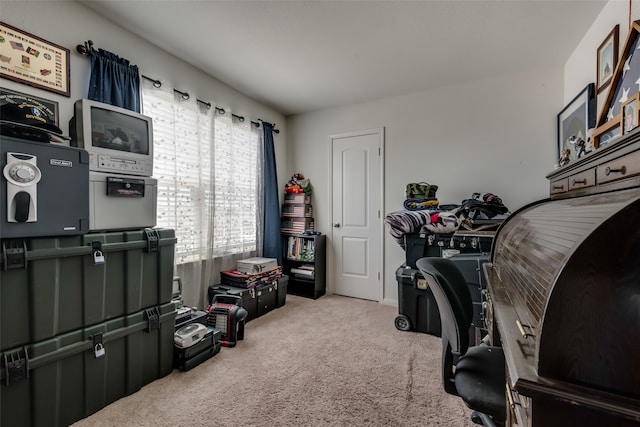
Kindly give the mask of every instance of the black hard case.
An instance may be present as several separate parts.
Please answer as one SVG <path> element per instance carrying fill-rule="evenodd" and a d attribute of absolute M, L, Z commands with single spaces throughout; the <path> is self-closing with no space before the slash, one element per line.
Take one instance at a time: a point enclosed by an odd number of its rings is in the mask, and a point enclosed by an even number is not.
<path fill-rule="evenodd" d="M 221 349 L 221 345 L 219 341 L 221 337 L 221 332 L 219 329 L 208 327 L 209 330 L 201 340 L 201 341 L 187 348 L 182 349 L 174 346 L 174 361 L 175 367 L 181 370 L 186 371 L 208 359 L 218 353 Z"/>
<path fill-rule="evenodd" d="M 427 286 L 425 279 L 419 271 L 405 266 L 400 266 L 396 271 L 396 276 L 398 284 L 398 297 L 399 315 L 408 317 L 409 323 L 409 330 L 440 336 L 441 332 L 441 325 L 437 303 L 431 291 Z"/>
<path fill-rule="evenodd" d="M 417 260 L 423 257 L 443 257 L 443 250 L 450 249 L 459 250 L 461 254 L 481 254 L 490 252 L 493 239 L 493 235 L 465 235 L 443 234 L 411 233 L 405 235 L 405 264 L 411 268 L 415 269 Z"/>
<path fill-rule="evenodd" d="M 208 292 L 209 304 L 213 301 L 214 296 L 220 294 L 236 295 L 241 297 L 242 307 L 246 309 L 248 313 L 246 320 L 247 322 L 253 319 L 285 305 L 289 278 L 286 274 L 276 281 L 278 282 L 269 283 L 261 285 L 248 289 L 219 284 L 209 286 Z"/>
<path fill-rule="evenodd" d="M 261 316 L 277 308 L 277 283 L 269 283 L 265 284 L 256 286 L 257 317 Z"/>
<path fill-rule="evenodd" d="M 288 289 L 289 275 L 283 275 L 277 282 L 276 292 L 277 298 L 276 305 L 278 308 L 284 306 L 286 302 L 287 289 Z"/>

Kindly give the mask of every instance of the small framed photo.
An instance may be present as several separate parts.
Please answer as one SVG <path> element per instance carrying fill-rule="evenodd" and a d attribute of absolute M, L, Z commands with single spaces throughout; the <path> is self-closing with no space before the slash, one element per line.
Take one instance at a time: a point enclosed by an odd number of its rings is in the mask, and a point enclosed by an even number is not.
<path fill-rule="evenodd" d="M 0 76 L 14 81 L 70 97 L 70 53 L 69 49 L 57 45 L 4 23 L 0 21 Z"/>
<path fill-rule="evenodd" d="M 619 40 L 619 25 L 616 25 L 603 41 L 597 50 L 597 78 L 596 83 L 597 93 L 601 92 L 611 83 L 613 75 L 617 65 L 618 60 Z"/>
<path fill-rule="evenodd" d="M 557 115 L 557 130 L 558 134 L 557 149 L 557 158 L 566 158 L 565 162 L 570 162 L 576 160 L 590 151 L 589 138 L 589 129 L 593 128 L 595 124 L 595 101 L 594 84 L 590 83 Z"/>
<path fill-rule="evenodd" d="M 58 102 L 42 98 L 1 87 L 0 88 L 0 106 L 7 104 L 17 104 L 26 103 L 34 105 L 42 109 L 55 123 L 55 125 L 59 127 L 59 106 Z"/>
<path fill-rule="evenodd" d="M 622 114 L 619 114 L 612 119 L 607 122 L 594 130 L 594 148 L 600 148 L 610 143 L 622 135 L 622 124 L 621 126 L 622 118 Z"/>
<path fill-rule="evenodd" d="M 638 118 L 638 110 L 640 95 L 637 94 L 623 103 L 622 108 L 622 133 L 623 135 L 628 133 L 637 127 L 639 123 Z"/>

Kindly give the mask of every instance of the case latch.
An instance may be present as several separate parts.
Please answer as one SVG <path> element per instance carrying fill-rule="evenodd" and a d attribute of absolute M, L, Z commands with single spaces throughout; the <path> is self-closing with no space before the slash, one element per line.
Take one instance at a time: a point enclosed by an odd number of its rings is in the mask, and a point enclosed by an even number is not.
<path fill-rule="evenodd" d="M 92 250 L 92 254 L 93 260 L 95 265 L 98 265 L 105 264 L 105 259 L 104 254 L 102 250 L 102 242 L 97 240 L 91 242 Z"/>
<path fill-rule="evenodd" d="M 27 250 L 25 241 L 21 240 L 7 240 L 2 243 L 2 252 L 3 270 L 26 268 L 26 254 Z"/>
<path fill-rule="evenodd" d="M 157 307 L 152 307 L 154 308 L 147 309 L 145 310 L 147 317 L 148 324 L 147 327 L 147 332 L 151 332 L 151 331 L 159 329 L 160 325 L 160 315 Z"/>
<path fill-rule="evenodd" d="M 159 235 L 156 229 L 146 228 L 144 230 L 146 236 L 147 242 L 147 252 L 158 252 L 159 248 Z"/>
<path fill-rule="evenodd" d="M 96 333 L 95 335 L 91 336 L 92 340 L 94 355 L 95 359 L 102 357 L 106 354 L 106 351 L 104 347 L 103 338 L 103 334 L 101 333 Z"/>
<path fill-rule="evenodd" d="M 28 354 L 26 348 L 10 353 L 4 353 L 5 383 L 8 386 L 13 383 L 29 378 L 29 367 Z"/>

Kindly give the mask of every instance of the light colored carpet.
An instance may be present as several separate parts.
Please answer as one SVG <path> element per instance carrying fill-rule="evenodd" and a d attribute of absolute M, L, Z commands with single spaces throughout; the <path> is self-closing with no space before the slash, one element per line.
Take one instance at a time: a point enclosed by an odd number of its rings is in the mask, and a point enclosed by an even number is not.
<path fill-rule="evenodd" d="M 393 324 L 398 309 L 373 302 L 337 296 L 325 296 L 315 300 L 288 295 L 286 305 L 246 324 L 245 339 L 234 348 L 223 348 L 218 355 L 187 372 L 175 370 L 169 375 L 153 382 L 132 395 L 121 399 L 89 417 L 76 423 L 73 427 L 120 426 L 425 426 L 469 427 L 474 425 L 469 418 L 471 412 L 460 399 L 443 392 L 441 381 L 441 342 L 439 338 L 420 333 L 398 331 Z"/>

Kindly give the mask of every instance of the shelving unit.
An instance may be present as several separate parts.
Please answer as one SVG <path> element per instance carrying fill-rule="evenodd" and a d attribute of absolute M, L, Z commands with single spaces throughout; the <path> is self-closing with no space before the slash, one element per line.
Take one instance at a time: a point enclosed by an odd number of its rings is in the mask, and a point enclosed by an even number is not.
<path fill-rule="evenodd" d="M 289 276 L 289 280 L 287 293 L 304 297 L 316 299 L 325 294 L 326 290 L 326 235 L 321 235 L 283 234 L 283 273 Z"/>

